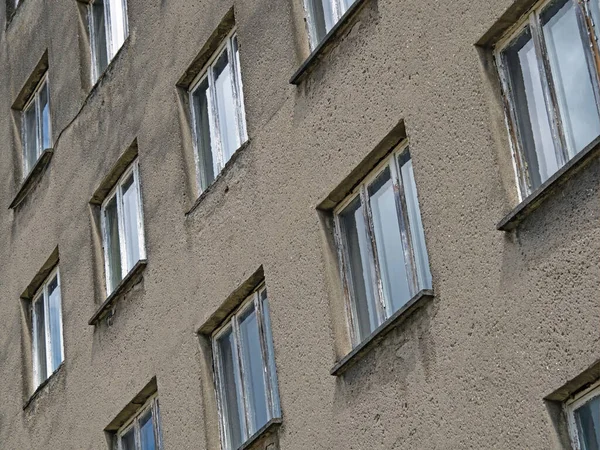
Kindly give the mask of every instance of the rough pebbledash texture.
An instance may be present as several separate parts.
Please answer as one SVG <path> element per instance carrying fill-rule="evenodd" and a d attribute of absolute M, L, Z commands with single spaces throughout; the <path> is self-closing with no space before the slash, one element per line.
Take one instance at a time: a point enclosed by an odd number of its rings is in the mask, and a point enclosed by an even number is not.
<path fill-rule="evenodd" d="M 474 45 L 514 10 L 522 10 L 532 2 L 452 0 L 367 0 L 355 20 L 297 87 L 288 82 L 309 54 L 301 0 L 128 0 L 130 37 L 96 86 L 90 81 L 90 57 L 82 6 L 75 1 L 24 0 L 6 26 L 6 1 L 0 2 L 0 444 L 3 449 L 107 450 L 104 430 L 152 379 L 156 378 L 165 450 L 220 449 L 219 427 L 209 348 L 196 332 L 261 265 L 268 291 L 283 420 L 275 434 L 257 441 L 272 449 L 559 449 L 563 440 L 543 399 L 600 359 L 598 319 L 600 315 L 600 162 L 592 161 L 507 234 L 495 227 L 517 204 L 516 184 L 497 80 L 487 50 Z M 351 351 L 336 259 L 328 232 L 326 214 L 316 209 L 402 120 L 408 134 L 436 297 L 405 320 L 340 377 L 330 376 L 330 368 Z M 198 196 L 188 107 L 177 84 L 233 6 L 237 25 L 249 142 L 188 216 Z M 109 325 L 88 326 L 88 320 L 106 299 L 102 253 L 95 209 L 90 200 L 116 162 L 135 140 L 138 148 L 148 264 L 136 291 L 117 303 Z M 21 295 L 57 247 L 60 253 L 65 359 L 59 373 L 24 407 L 31 395 L 31 352 Z M 8 208 L 22 183 L 19 113 L 11 108 L 47 51 L 54 153 L 44 173 L 15 209 Z"/>

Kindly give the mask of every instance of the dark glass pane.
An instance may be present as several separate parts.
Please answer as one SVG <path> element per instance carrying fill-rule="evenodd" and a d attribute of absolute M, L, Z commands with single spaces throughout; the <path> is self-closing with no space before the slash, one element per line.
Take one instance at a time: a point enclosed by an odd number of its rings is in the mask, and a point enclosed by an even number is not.
<path fill-rule="evenodd" d="M 61 300 L 60 290 L 57 276 L 48 285 L 48 306 L 51 347 L 51 363 L 50 372 L 54 372 L 63 361 L 62 325 Z"/>
<path fill-rule="evenodd" d="M 135 444 L 135 431 L 134 427 L 132 427 L 122 436 L 121 441 L 122 450 L 137 450 Z"/>
<path fill-rule="evenodd" d="M 578 435 L 581 446 L 581 450 L 600 450 L 600 397 L 596 397 L 579 408 L 575 412 L 575 419 L 576 419 Z"/>
<path fill-rule="evenodd" d="M 192 99 L 194 111 L 199 163 L 200 177 L 200 188 L 205 189 L 213 182 L 215 177 L 218 172 L 216 154 L 213 154 L 214 150 L 212 142 L 210 125 L 209 110 L 210 107 L 208 79 L 206 77 L 195 90 L 192 95 Z"/>
<path fill-rule="evenodd" d="M 37 351 L 34 356 L 35 357 L 39 383 L 43 382 L 48 377 L 46 355 L 46 345 L 45 322 L 44 296 L 42 294 L 38 299 L 34 301 L 33 308 L 33 336 Z"/>
<path fill-rule="evenodd" d="M 275 363 L 273 338 L 272 333 L 269 304 L 267 297 L 267 289 L 262 290 L 260 295 L 262 303 L 264 322 L 265 336 L 269 361 L 268 362 L 271 382 L 272 396 L 274 405 L 273 417 L 280 417 L 281 415 L 278 386 L 278 382 Z"/>
<path fill-rule="evenodd" d="M 37 161 L 38 155 L 37 117 L 36 116 L 36 111 L 35 102 L 32 102 L 28 108 L 23 113 L 23 137 L 25 170 L 24 177 L 29 173 Z"/>
<path fill-rule="evenodd" d="M 148 410 L 139 420 L 141 443 L 141 450 L 156 450 L 155 434 L 154 429 L 152 418 L 152 411 Z"/>
<path fill-rule="evenodd" d="M 107 275 L 110 281 L 111 290 L 115 288 L 118 285 L 122 278 L 121 260 L 120 251 L 120 241 L 118 223 L 117 201 L 115 195 L 107 204 L 105 208 L 106 241 L 109 272 Z"/>
<path fill-rule="evenodd" d="M 41 123 L 41 137 L 42 135 L 41 151 L 52 147 L 51 140 L 51 134 L 50 111 L 49 98 L 48 83 L 44 83 L 44 84 L 39 93 L 40 97 L 39 105 L 40 109 Z"/>
<path fill-rule="evenodd" d="M 317 42 L 315 45 L 322 40 L 331 29 L 335 23 L 335 19 L 332 6 L 332 0 L 309 0 L 308 5 L 311 18 L 316 35 Z"/>
<path fill-rule="evenodd" d="M 94 49 L 95 61 L 97 73 L 99 75 L 104 71 L 108 64 L 108 45 L 106 31 L 105 17 L 104 4 L 103 0 L 97 0 L 89 6 L 91 11 L 92 31 L 92 37 Z"/>

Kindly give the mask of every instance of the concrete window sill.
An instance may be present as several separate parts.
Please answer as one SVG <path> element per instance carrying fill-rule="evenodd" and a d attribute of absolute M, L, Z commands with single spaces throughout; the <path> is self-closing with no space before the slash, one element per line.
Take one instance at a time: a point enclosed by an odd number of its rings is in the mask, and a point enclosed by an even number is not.
<path fill-rule="evenodd" d="M 416 311 L 434 298 L 434 294 L 432 290 L 422 290 L 410 300 L 372 333 L 348 354 L 337 363 L 330 371 L 331 376 L 340 376 L 364 357 L 389 333 Z"/>
<path fill-rule="evenodd" d="M 22 202 L 33 187 L 40 180 L 51 160 L 54 152 L 50 147 L 49 149 L 44 150 L 27 176 L 20 185 L 15 196 L 9 206 L 9 209 L 14 209 Z"/>
<path fill-rule="evenodd" d="M 518 205 L 498 223 L 497 229 L 503 231 L 513 231 L 526 218 L 535 210 L 549 197 L 554 194 L 563 184 L 574 176 L 578 172 L 589 164 L 600 152 L 600 137 L 598 137 L 560 169 L 537 189 L 526 198 Z"/>
<path fill-rule="evenodd" d="M 56 379 L 63 370 L 64 364 L 64 360 L 54 372 L 39 385 L 23 406 L 24 411 L 28 409 L 39 397 L 48 385 L 55 379 Z"/>
<path fill-rule="evenodd" d="M 369 0 L 357 0 L 332 28 L 292 76 L 289 83 L 295 85 L 299 85 L 304 79 L 319 63 L 329 52 L 332 47 L 340 38 L 347 29 L 356 22 L 358 13 Z"/>
<path fill-rule="evenodd" d="M 236 450 L 251 450 L 258 441 L 263 439 L 271 435 L 276 432 L 282 423 L 282 418 L 273 418 L 268 422 L 260 429 L 255 433 L 244 443 Z"/>
<path fill-rule="evenodd" d="M 106 316 L 119 299 L 134 286 L 140 282 L 144 271 L 147 265 L 147 260 L 143 259 L 144 260 L 139 260 L 97 310 L 87 323 L 90 325 L 95 325 Z"/>

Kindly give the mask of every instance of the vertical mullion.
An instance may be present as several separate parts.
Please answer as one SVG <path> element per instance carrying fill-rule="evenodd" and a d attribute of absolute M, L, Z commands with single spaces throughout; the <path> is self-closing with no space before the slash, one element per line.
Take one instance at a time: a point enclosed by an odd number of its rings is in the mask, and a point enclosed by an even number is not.
<path fill-rule="evenodd" d="M 531 14 L 529 22 L 537 59 L 543 94 L 550 123 L 558 166 L 561 167 L 569 160 L 564 129 L 559 111 L 558 100 L 556 96 L 551 69 L 546 46 L 544 40 L 543 30 L 540 22 L 539 13 L 535 12 Z"/>
<path fill-rule="evenodd" d="M 106 41 L 107 55 L 107 60 L 110 61 L 114 57 L 113 48 L 113 32 L 112 27 L 110 5 L 110 1 L 106 0 L 101 0 L 104 6 L 105 26 Z"/>
<path fill-rule="evenodd" d="M 589 72 L 592 76 L 592 82 L 597 109 L 600 115 L 600 51 L 595 31 L 595 25 L 589 7 L 589 0 L 583 0 L 575 3 L 576 12 L 581 36 L 582 40 L 590 45 L 584 46 L 584 51 Z"/>
<path fill-rule="evenodd" d="M 97 51 L 98 39 L 96 35 L 95 17 L 93 9 L 94 7 L 94 0 L 90 0 L 87 5 L 88 25 L 90 32 L 91 55 L 92 57 L 92 82 L 93 84 L 98 77 L 98 66 L 99 56 Z"/>
<path fill-rule="evenodd" d="M 334 24 L 338 22 L 343 14 L 342 13 L 342 6 L 341 2 L 344 0 L 325 0 L 331 2 L 332 6 L 333 15 L 335 20 L 334 19 Z"/>
<path fill-rule="evenodd" d="M 35 296 L 31 304 L 31 313 L 32 339 L 32 344 L 33 364 L 34 390 L 41 384 L 41 378 L 40 374 L 41 370 L 39 362 L 39 354 L 40 350 L 39 345 L 39 338 L 37 327 L 36 325 L 38 320 L 39 320 L 35 311 L 35 307 L 36 299 Z"/>
<path fill-rule="evenodd" d="M 43 287 L 43 294 L 44 320 L 45 339 L 46 345 L 46 356 L 47 378 L 52 374 L 54 370 L 52 366 L 52 344 L 51 339 L 49 310 L 48 287 L 47 282 Z"/>
<path fill-rule="evenodd" d="M 57 294 L 59 297 L 59 308 L 58 313 L 59 331 L 61 339 L 61 361 L 64 361 L 65 358 L 64 353 L 64 338 L 63 329 L 62 306 L 63 300 L 62 298 L 61 283 L 59 271 L 57 269 L 55 276 L 57 283 Z"/>
<path fill-rule="evenodd" d="M 372 218 L 372 212 L 370 206 L 366 184 L 360 187 L 360 196 L 363 209 L 364 219 L 368 237 L 367 242 L 367 250 L 369 254 L 370 269 L 372 276 L 373 284 L 372 288 L 374 291 L 376 306 L 379 318 L 379 324 L 383 323 L 388 316 L 383 292 L 383 288 L 379 263 L 377 256 L 377 252 L 374 229 Z"/>
<path fill-rule="evenodd" d="M 231 64 L 230 65 L 230 73 L 234 95 L 236 119 L 238 127 L 238 131 L 240 146 L 247 138 L 247 134 L 245 116 L 245 110 L 243 98 L 243 91 L 242 86 L 241 71 L 233 44 L 234 39 L 236 40 L 237 54 L 239 54 L 239 41 L 236 35 L 234 35 L 228 39 L 227 45 Z"/>
<path fill-rule="evenodd" d="M 101 209 L 101 223 L 104 252 L 104 263 L 105 267 L 106 281 L 107 295 L 111 295 L 110 294 L 114 288 L 112 285 L 112 279 L 111 274 L 114 269 L 110 267 L 109 256 L 109 242 L 108 238 L 109 234 L 106 217 L 106 208 L 104 205 Z M 110 200 L 110 196 L 106 201 L 105 206 Z"/>
<path fill-rule="evenodd" d="M 121 180 L 120 180 L 116 190 L 117 216 L 118 227 L 120 256 L 121 264 L 121 280 L 125 277 L 129 270 L 127 259 L 127 245 L 125 233 L 123 204 L 121 203 L 123 202 Z"/>
<path fill-rule="evenodd" d="M 153 424 L 154 432 L 154 436 L 157 450 L 162 450 L 162 442 L 161 438 L 162 434 L 160 428 L 160 422 L 158 402 L 158 397 L 155 397 L 152 401 L 151 408 L 151 412 Z"/>
<path fill-rule="evenodd" d="M 40 105 L 40 96 L 41 86 L 43 86 L 43 80 L 38 86 L 36 91 L 34 95 L 34 107 L 36 119 L 36 149 L 35 147 L 36 155 L 36 161 L 40 157 L 41 153 L 41 147 L 43 146 L 42 125 L 43 121 L 41 108 Z"/>
<path fill-rule="evenodd" d="M 260 290 L 256 290 L 253 301 L 255 306 L 256 316 L 258 324 L 259 338 L 261 350 L 262 366 L 267 398 L 268 412 L 268 421 L 273 418 L 275 409 L 273 395 L 273 386 L 274 380 L 271 379 L 271 375 L 269 365 L 268 349 L 266 339 L 266 333 L 265 329 L 262 302 L 260 298 Z"/>
<path fill-rule="evenodd" d="M 134 163 L 133 171 L 134 183 L 137 193 L 138 207 L 136 212 L 137 222 L 137 230 L 139 242 L 140 259 L 146 259 L 145 238 L 144 228 L 143 207 L 141 189 L 141 184 L 139 170 L 139 160 Z"/>
<path fill-rule="evenodd" d="M 251 426 L 250 408 L 249 399 L 247 393 L 247 387 L 244 381 L 245 368 L 242 353 L 239 325 L 238 318 L 234 315 L 232 319 L 233 333 L 239 370 L 238 371 L 238 381 L 240 384 L 242 395 L 242 401 L 245 425 L 244 440 L 248 438 L 250 434 Z"/>
<path fill-rule="evenodd" d="M 219 123 L 219 115 L 220 113 L 218 109 L 217 94 L 215 85 L 214 68 L 212 65 L 208 70 L 208 90 L 210 94 L 209 99 L 209 118 L 212 117 L 211 129 L 214 129 L 214 140 L 217 154 L 212 156 L 217 158 L 217 163 L 218 173 L 222 170 L 225 164 L 224 159 L 224 154 L 223 145 Z M 216 178 L 217 173 L 213 174 Z M 219 55 L 216 60 L 218 61 Z"/>
<path fill-rule="evenodd" d="M 139 414 L 134 420 L 134 433 L 135 437 L 134 438 L 136 450 L 141 450 L 141 431 L 139 421 Z M 140 414 L 144 413 L 142 411 Z"/>

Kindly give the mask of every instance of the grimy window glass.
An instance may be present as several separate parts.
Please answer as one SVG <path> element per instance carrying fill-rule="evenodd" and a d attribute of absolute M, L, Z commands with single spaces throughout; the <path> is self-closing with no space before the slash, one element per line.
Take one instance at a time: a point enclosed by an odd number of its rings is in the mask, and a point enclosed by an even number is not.
<path fill-rule="evenodd" d="M 95 81 L 101 74 L 122 46 L 129 33 L 128 27 L 127 4 L 126 0 L 91 0 L 89 4 L 89 25 L 92 49 L 93 69 L 92 77 Z"/>
<path fill-rule="evenodd" d="M 410 154 L 407 145 L 403 144 L 380 164 L 334 211 L 336 238 L 344 290 L 347 294 L 351 312 L 351 330 L 353 345 L 357 345 L 365 339 L 379 326 L 422 290 L 431 288 L 431 278 Z"/>
<path fill-rule="evenodd" d="M 222 327 L 214 333 L 212 338 L 214 359 L 215 377 L 220 418 L 222 443 L 225 450 L 235 450 L 272 419 L 280 417 L 280 409 L 271 330 L 266 288 L 262 286 L 252 294 Z"/>
<path fill-rule="evenodd" d="M 242 85 L 239 61 L 239 48 L 236 35 L 232 33 L 225 41 L 221 49 L 217 51 L 215 55 L 197 80 L 192 85 L 190 92 L 190 98 L 199 186 L 202 191 L 211 184 L 233 154 L 247 139 Z"/>
<path fill-rule="evenodd" d="M 518 175 L 521 198 L 525 197 L 541 185 L 571 159 L 600 136 L 600 115 L 599 74 L 596 63 L 600 58 L 597 39 L 598 0 L 553 0 L 538 4 L 526 18 L 524 22 L 499 45 L 496 57 L 499 67 L 507 108 L 507 115 Z"/>
<path fill-rule="evenodd" d="M 131 166 L 120 178 L 110 194 L 104 201 L 101 210 L 101 221 L 105 262 L 107 294 L 112 293 L 122 279 L 128 274 L 138 261 L 145 259 L 145 251 L 142 207 L 139 176 L 139 166 L 136 160 Z"/>
<path fill-rule="evenodd" d="M 60 286 L 60 279 L 58 269 L 54 269 L 35 295 L 31 303 L 31 322 L 34 389 L 56 371 L 64 359 L 63 331 Z"/>
<path fill-rule="evenodd" d="M 356 0 L 305 0 L 305 5 L 311 45 L 312 50 L 316 47 L 339 20 L 348 9 Z"/>
<path fill-rule="evenodd" d="M 28 102 L 23 109 L 22 116 L 23 167 L 23 179 L 27 176 L 41 155 L 43 151 L 51 147 L 51 129 L 50 110 L 48 80 L 46 73 L 35 89 Z"/>
<path fill-rule="evenodd" d="M 575 395 L 573 399 L 568 402 L 565 407 L 572 444 L 573 450 L 596 450 L 600 449 L 600 390 L 599 383 L 596 383 L 582 393 Z"/>
<path fill-rule="evenodd" d="M 136 413 L 126 424 L 117 431 L 116 436 L 116 443 L 115 450 L 163 450 L 158 398 L 155 393 Z"/>

